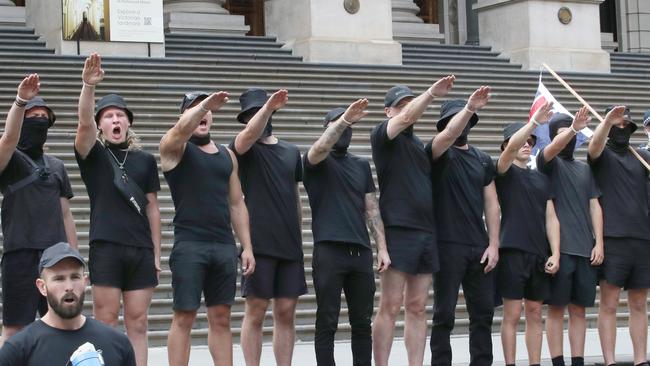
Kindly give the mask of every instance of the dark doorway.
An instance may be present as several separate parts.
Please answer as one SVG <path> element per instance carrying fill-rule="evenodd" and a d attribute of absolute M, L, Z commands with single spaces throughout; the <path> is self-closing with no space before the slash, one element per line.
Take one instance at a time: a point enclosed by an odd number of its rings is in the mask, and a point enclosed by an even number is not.
<path fill-rule="evenodd" d="M 12 0 L 15 4 L 16 6 L 20 6 L 24 7 L 25 5 L 25 0 Z"/>
<path fill-rule="evenodd" d="M 264 17 L 264 0 L 227 0 L 225 6 L 225 7 L 232 15 L 243 15 L 245 18 L 245 24 L 249 26 L 250 30 L 246 35 L 253 36 L 265 36 Z"/>
<path fill-rule="evenodd" d="M 439 24 L 438 11 L 438 0 L 415 0 L 414 2 L 419 6 L 420 10 L 418 15 L 425 23 L 434 24 Z"/>
<path fill-rule="evenodd" d="M 613 42 L 618 42 L 617 25 L 616 0 L 606 0 L 600 4 L 600 25 L 602 33 L 613 33 Z"/>

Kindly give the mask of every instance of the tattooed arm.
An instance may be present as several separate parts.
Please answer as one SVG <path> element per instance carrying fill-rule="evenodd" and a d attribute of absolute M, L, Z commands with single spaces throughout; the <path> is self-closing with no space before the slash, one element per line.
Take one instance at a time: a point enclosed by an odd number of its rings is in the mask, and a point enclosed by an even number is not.
<path fill-rule="evenodd" d="M 377 246 L 377 250 L 378 272 L 384 272 L 390 265 L 391 261 L 388 254 L 387 249 L 384 230 L 383 221 L 382 221 L 377 198 L 374 192 L 370 192 L 365 194 L 365 204 L 367 225 Z"/>
<path fill-rule="evenodd" d="M 326 130 L 308 151 L 307 158 L 309 164 L 316 165 L 321 162 L 326 158 L 333 146 L 339 139 L 345 130 L 364 117 L 367 113 L 365 110 L 368 104 L 368 99 L 359 99 L 350 105 L 344 113 L 335 121 L 330 123 Z"/>

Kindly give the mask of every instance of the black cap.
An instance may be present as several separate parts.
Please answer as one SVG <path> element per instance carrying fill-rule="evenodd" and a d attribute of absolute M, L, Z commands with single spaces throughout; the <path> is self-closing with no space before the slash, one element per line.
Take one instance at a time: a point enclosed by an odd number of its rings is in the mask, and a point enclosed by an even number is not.
<path fill-rule="evenodd" d="M 441 116 L 436 125 L 437 131 L 443 131 L 448 123 L 454 115 L 458 113 L 463 110 L 466 104 L 466 101 L 462 99 L 457 99 L 453 100 L 445 101 L 442 105 L 440 111 L 440 116 Z M 475 126 L 479 120 L 478 114 L 474 113 L 470 119 L 469 124 L 470 124 L 470 128 Z"/>
<path fill-rule="evenodd" d="M 403 99 L 407 97 L 415 97 L 410 88 L 404 85 L 396 85 L 388 90 L 385 96 L 385 107 L 393 107 L 399 103 Z"/>
<path fill-rule="evenodd" d="M 124 110 L 129 120 L 129 124 L 133 124 L 133 113 L 128 109 L 125 101 L 120 95 L 116 94 L 107 94 L 100 99 L 96 104 L 95 109 L 95 119 L 96 123 L 99 123 L 100 115 L 103 110 L 109 107 L 115 107 Z"/>
<path fill-rule="evenodd" d="M 73 258 L 77 260 L 81 265 L 85 267 L 85 263 L 84 258 L 80 255 L 78 251 L 70 246 L 67 242 L 59 242 L 43 251 L 39 264 L 39 274 L 45 268 L 49 268 L 55 265 L 64 259 L 69 258 Z"/>
<path fill-rule="evenodd" d="M 258 110 L 260 108 L 265 104 L 268 99 L 267 91 L 257 88 L 251 88 L 242 93 L 239 98 L 241 109 L 240 113 L 237 116 L 237 120 L 241 123 L 246 124 L 247 122 L 244 118 L 246 114 L 254 110 Z"/>
<path fill-rule="evenodd" d="M 520 122 L 515 122 L 511 124 L 510 124 L 503 129 L 503 141 L 501 145 L 501 150 L 503 151 L 504 150 L 504 146 L 514 134 L 526 125 L 526 123 Z M 536 143 L 537 137 L 533 132 L 531 135 L 535 141 Z"/>
<path fill-rule="evenodd" d="M 557 134 L 559 129 L 565 127 L 569 127 L 573 124 L 573 119 L 570 115 L 562 113 L 555 113 L 550 119 L 548 123 L 549 127 L 549 136 L 552 140 Z"/>
<path fill-rule="evenodd" d="M 180 113 L 182 113 L 194 103 L 194 102 L 203 100 L 209 96 L 209 94 L 205 92 L 199 91 L 193 91 L 195 92 L 186 93 L 184 96 L 180 106 Z"/>
<path fill-rule="evenodd" d="M 643 116 L 643 126 L 646 127 L 650 124 L 650 109 L 646 111 Z"/>
<path fill-rule="evenodd" d="M 49 123 L 50 128 L 54 123 L 56 119 L 56 116 L 52 109 L 48 107 L 47 103 L 46 103 L 42 97 L 38 96 L 36 96 L 28 101 L 25 107 L 25 111 L 29 111 L 27 110 L 37 107 L 42 107 L 46 109 L 48 113 Z"/>
<path fill-rule="evenodd" d="M 624 113 L 623 119 L 631 126 L 632 132 L 633 133 L 638 127 L 631 117 L 631 113 L 629 108 L 627 107 L 626 106 Z M 613 108 L 617 106 L 618 105 L 612 105 L 607 107 L 605 111 L 605 115 L 610 112 Z"/>
<path fill-rule="evenodd" d="M 331 121 L 333 121 L 337 120 L 340 116 L 344 114 L 346 110 L 346 108 L 342 107 L 336 107 L 327 113 L 324 119 L 324 123 L 323 126 L 327 126 Z"/>

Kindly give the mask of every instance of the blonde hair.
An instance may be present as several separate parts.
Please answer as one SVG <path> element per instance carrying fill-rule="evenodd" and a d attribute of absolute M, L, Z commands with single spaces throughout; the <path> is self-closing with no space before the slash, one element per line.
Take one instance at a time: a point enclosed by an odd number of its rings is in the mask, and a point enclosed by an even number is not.
<path fill-rule="evenodd" d="M 141 150 L 142 148 L 141 143 L 140 145 L 141 140 L 140 139 L 134 131 L 130 128 L 127 131 L 127 135 L 126 140 L 128 144 L 128 150 L 132 151 L 137 150 Z M 97 135 L 97 139 L 99 139 L 102 144 L 105 145 L 106 141 L 102 133 L 102 129 L 98 129 Z"/>

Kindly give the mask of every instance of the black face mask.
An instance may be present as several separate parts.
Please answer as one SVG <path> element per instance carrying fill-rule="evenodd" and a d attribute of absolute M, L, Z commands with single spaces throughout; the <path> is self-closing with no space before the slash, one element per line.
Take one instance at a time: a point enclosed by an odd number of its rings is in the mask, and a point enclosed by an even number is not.
<path fill-rule="evenodd" d="M 414 126 L 412 125 L 410 125 L 410 126 L 403 130 L 402 133 L 407 136 L 409 137 L 413 136 L 413 130 Z"/>
<path fill-rule="evenodd" d="M 575 160 L 573 156 L 577 140 L 577 136 L 574 136 L 570 141 L 558 154 L 559 157 L 565 160 L 570 160 L 568 161 Z"/>
<path fill-rule="evenodd" d="M 347 127 L 343 132 L 339 139 L 333 146 L 333 152 L 337 155 L 345 155 L 349 146 L 351 142 L 352 134 L 352 129 L 351 127 Z"/>
<path fill-rule="evenodd" d="M 126 141 L 119 143 L 115 144 L 108 141 L 105 141 L 106 148 L 107 147 L 111 149 L 125 150 L 129 148 L 129 144 L 128 141 Z"/>
<path fill-rule="evenodd" d="M 211 141 L 210 135 L 209 133 L 203 136 L 192 135 L 189 140 L 189 142 L 194 144 L 195 145 L 200 146 L 204 146 L 210 143 Z"/>
<path fill-rule="evenodd" d="M 470 131 L 471 127 L 469 123 L 468 121 L 468 123 L 464 129 L 459 137 L 455 140 L 454 145 L 457 146 L 463 146 L 467 144 L 468 140 L 468 135 Z"/>
<path fill-rule="evenodd" d="M 262 139 L 268 137 L 272 135 L 272 117 L 269 117 L 269 118 L 261 136 L 260 135 L 260 139 Z"/>
<path fill-rule="evenodd" d="M 630 123 L 623 128 L 612 127 L 608 135 L 609 139 L 606 145 L 613 150 L 619 152 L 625 151 L 629 145 L 629 140 L 632 133 L 632 129 Z"/>
<path fill-rule="evenodd" d="M 29 118 L 24 118 L 19 141 L 17 147 L 20 150 L 25 153 L 33 159 L 39 159 L 43 154 L 43 146 L 47 138 L 47 134 L 49 126 L 49 119 L 40 117 L 31 117 Z"/>

